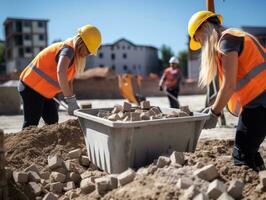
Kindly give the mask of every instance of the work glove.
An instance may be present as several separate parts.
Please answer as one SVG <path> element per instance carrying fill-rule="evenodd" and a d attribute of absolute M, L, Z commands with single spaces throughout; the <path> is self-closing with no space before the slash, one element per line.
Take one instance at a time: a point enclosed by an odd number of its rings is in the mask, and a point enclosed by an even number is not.
<path fill-rule="evenodd" d="M 76 110 L 80 108 L 78 104 L 77 103 L 76 96 L 74 95 L 70 97 L 64 97 L 66 104 L 67 102 L 68 108 L 68 113 L 69 115 L 73 115 L 74 114 L 74 110 Z"/>
<path fill-rule="evenodd" d="M 219 115 L 217 115 L 214 113 L 213 112 L 211 108 L 212 107 L 208 107 L 206 108 L 201 112 L 207 114 L 208 114 L 210 115 L 209 119 L 207 119 L 205 123 L 203 128 L 206 129 L 208 129 L 215 128 L 218 121 L 218 119 Z"/>

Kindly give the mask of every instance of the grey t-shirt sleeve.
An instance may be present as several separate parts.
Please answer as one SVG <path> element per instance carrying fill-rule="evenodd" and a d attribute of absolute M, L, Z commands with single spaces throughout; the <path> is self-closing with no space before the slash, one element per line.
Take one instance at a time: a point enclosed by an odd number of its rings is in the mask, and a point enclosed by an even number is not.
<path fill-rule="evenodd" d="M 244 39 L 244 37 L 239 37 L 228 34 L 227 34 L 226 35 L 225 34 L 221 40 L 220 45 L 221 46 L 219 46 L 222 51 L 226 53 L 235 51 L 239 53 L 237 54 L 240 55 L 243 49 Z"/>
<path fill-rule="evenodd" d="M 63 47 L 58 53 L 56 56 L 56 62 L 58 62 L 60 57 L 63 56 L 67 56 L 71 61 L 69 65 L 69 67 L 73 64 L 74 60 L 74 49 L 70 47 Z"/>

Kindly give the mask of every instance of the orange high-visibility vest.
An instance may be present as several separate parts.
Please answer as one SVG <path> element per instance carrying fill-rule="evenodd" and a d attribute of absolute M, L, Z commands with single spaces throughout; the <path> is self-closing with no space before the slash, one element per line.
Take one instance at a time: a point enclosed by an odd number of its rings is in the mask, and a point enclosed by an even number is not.
<path fill-rule="evenodd" d="M 238 59 L 237 83 L 235 92 L 230 99 L 227 105 L 227 109 L 235 116 L 239 116 L 244 106 L 246 105 L 266 90 L 266 49 L 261 46 L 258 41 L 249 35 L 244 35 L 244 44 L 242 52 Z M 222 68 L 221 55 L 222 54 L 218 53 L 218 71 L 220 86 L 223 80 Z M 222 35 L 222 37 L 228 32 L 225 31 Z"/>
<path fill-rule="evenodd" d="M 165 82 L 164 83 L 167 88 L 175 88 L 177 86 L 178 80 L 177 81 L 176 76 L 179 72 L 179 69 L 174 69 L 171 67 L 169 67 L 165 69 L 164 74 L 165 78 Z"/>
<path fill-rule="evenodd" d="M 62 48 L 68 46 L 74 49 L 73 40 L 70 39 L 63 42 L 59 42 L 51 45 L 40 52 L 32 61 L 22 72 L 20 76 L 20 80 L 21 80 L 28 86 L 43 96 L 47 98 L 53 98 L 56 94 L 62 92 L 58 81 L 57 72 L 57 65 L 56 56 Z M 68 68 L 67 73 L 67 80 L 69 81 L 73 80 L 76 71 L 75 62 Z"/>

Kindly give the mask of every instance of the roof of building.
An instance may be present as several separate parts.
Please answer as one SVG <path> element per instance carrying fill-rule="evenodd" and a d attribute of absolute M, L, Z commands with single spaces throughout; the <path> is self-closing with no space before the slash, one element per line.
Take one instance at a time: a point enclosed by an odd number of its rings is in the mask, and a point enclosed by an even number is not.
<path fill-rule="evenodd" d="M 258 36 L 265 35 L 266 37 L 266 27 L 252 26 L 242 26 L 241 29 L 247 32 L 256 36 Z"/>
<path fill-rule="evenodd" d="M 121 38 L 119 39 L 113 43 L 111 44 L 105 44 L 101 46 L 114 46 L 118 44 L 119 42 L 124 41 L 131 45 L 131 46 L 136 47 L 140 47 L 149 48 L 157 50 L 157 48 L 149 45 L 141 45 L 135 44 L 129 40 L 124 38 Z"/>
<path fill-rule="evenodd" d="M 6 24 L 12 21 L 43 21 L 47 22 L 50 20 L 48 19 L 44 19 L 30 18 L 17 18 L 10 17 L 6 18 L 6 19 L 3 24 L 5 25 Z"/>

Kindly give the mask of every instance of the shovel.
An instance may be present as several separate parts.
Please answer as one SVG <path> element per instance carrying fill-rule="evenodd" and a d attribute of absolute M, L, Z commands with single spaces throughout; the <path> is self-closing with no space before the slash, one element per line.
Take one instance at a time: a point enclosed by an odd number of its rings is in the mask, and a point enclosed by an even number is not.
<path fill-rule="evenodd" d="M 53 100 L 63 107 L 67 110 L 68 108 L 68 106 L 63 102 L 54 97 L 53 96 Z"/>

